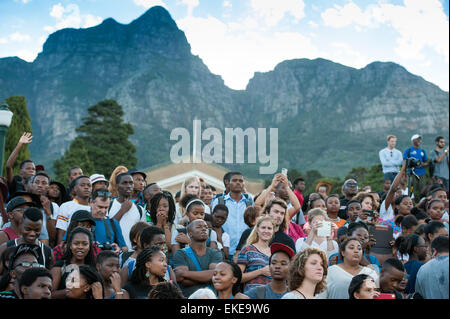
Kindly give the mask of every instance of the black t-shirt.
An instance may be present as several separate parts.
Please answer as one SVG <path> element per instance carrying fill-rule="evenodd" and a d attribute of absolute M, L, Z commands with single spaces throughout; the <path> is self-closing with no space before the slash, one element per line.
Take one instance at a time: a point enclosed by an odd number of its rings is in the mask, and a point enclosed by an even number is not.
<path fill-rule="evenodd" d="M 339 218 L 347 220 L 348 218 L 346 210 L 347 204 L 350 200 L 343 196 L 344 197 L 339 198 L 341 207 L 338 213 L 338 216 Z"/>
<path fill-rule="evenodd" d="M 154 286 L 149 285 L 140 283 L 138 284 L 129 281 L 124 285 L 123 289 L 125 289 L 129 294 L 130 295 L 130 299 L 146 299 L 148 294 L 153 288 Z"/>
<path fill-rule="evenodd" d="M 239 242 L 236 248 L 236 250 L 241 250 L 243 246 L 246 246 L 246 242 L 250 234 L 253 229 L 253 227 L 245 230 L 242 234 Z"/>
<path fill-rule="evenodd" d="M 18 175 L 15 175 L 11 183 L 8 183 L 9 195 L 10 197 L 8 198 L 12 198 L 13 197 L 15 193 L 20 191 L 24 192 L 26 191 L 23 183 L 23 179 L 22 176 Z"/>

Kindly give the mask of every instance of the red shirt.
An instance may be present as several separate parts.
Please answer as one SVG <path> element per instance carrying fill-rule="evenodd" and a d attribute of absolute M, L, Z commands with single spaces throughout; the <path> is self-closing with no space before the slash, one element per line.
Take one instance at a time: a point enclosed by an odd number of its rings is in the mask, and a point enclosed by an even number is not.
<path fill-rule="evenodd" d="M 298 199 L 300 204 L 300 207 L 304 206 L 303 205 L 304 198 L 302 193 L 299 191 L 295 189 L 294 192 L 294 193 Z"/>

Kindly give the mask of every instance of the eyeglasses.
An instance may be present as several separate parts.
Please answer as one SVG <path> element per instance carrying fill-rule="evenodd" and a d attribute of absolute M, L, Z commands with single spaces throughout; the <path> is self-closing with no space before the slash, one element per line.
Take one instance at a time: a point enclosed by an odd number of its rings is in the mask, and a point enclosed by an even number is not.
<path fill-rule="evenodd" d="M 344 185 L 352 187 L 353 186 L 358 186 L 358 184 L 356 183 L 351 182 L 347 183 Z"/>
<path fill-rule="evenodd" d="M 22 263 L 17 264 L 16 267 L 21 266 L 27 268 L 33 267 L 34 268 L 45 268 L 45 266 L 40 264 L 41 263 L 20 262 Z"/>
<path fill-rule="evenodd" d="M 392 157 L 393 156 L 393 152 L 391 150 L 390 152 L 390 156 Z"/>
<path fill-rule="evenodd" d="M 94 199 L 98 197 L 110 197 L 112 194 L 110 192 L 104 191 L 98 191 L 94 192 Z"/>

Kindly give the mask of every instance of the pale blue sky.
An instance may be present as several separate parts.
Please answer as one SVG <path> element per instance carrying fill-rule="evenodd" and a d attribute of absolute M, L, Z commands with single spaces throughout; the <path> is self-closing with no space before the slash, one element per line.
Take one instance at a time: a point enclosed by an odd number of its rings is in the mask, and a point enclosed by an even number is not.
<path fill-rule="evenodd" d="M 352 67 L 361 68 L 374 61 L 390 61 L 402 65 L 409 71 L 439 86 L 445 91 L 449 91 L 449 0 L 443 0 L 332 0 L 140 0 L 0 0 L 0 57 L 18 56 L 28 61 L 33 61 L 50 33 L 65 27 L 83 28 L 93 26 L 110 17 L 121 23 L 126 24 L 137 18 L 153 5 L 162 5 L 166 7 L 178 25 L 185 33 L 194 54 L 199 55 L 212 72 L 222 76 L 228 86 L 235 89 L 244 89 L 254 72 L 268 72 L 283 60 L 298 58 L 324 58 Z"/>

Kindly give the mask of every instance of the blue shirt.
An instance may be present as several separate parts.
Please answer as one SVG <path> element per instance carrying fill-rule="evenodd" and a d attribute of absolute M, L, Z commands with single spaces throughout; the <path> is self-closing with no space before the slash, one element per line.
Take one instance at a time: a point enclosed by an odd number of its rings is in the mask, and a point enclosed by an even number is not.
<path fill-rule="evenodd" d="M 404 266 L 409 276 L 407 286 L 404 292 L 408 294 L 414 293 L 415 291 L 415 285 L 417 274 L 422 265 L 426 264 L 425 263 L 418 260 L 410 260 L 404 264 Z"/>
<path fill-rule="evenodd" d="M 441 256 L 427 262 L 427 263 L 420 268 L 417 274 L 415 286 L 415 291 L 420 294 L 423 298 L 428 299 L 449 299 L 449 256 Z"/>
<path fill-rule="evenodd" d="M 282 293 L 276 293 L 271 289 L 270 284 L 266 284 L 268 285 L 265 285 L 265 294 L 264 299 L 281 299 L 286 292 Z M 257 292 L 258 290 L 256 286 L 245 293 L 250 299 L 258 299 L 258 295 Z"/>
<path fill-rule="evenodd" d="M 246 200 L 247 198 L 241 193 L 241 199 L 237 202 L 231 198 L 228 193 L 224 198 L 225 205 L 227 206 L 229 211 L 227 219 L 222 228 L 229 234 L 230 238 L 230 242 L 229 255 L 233 256 L 242 234 L 248 227 L 244 220 L 244 213 L 247 207 Z M 218 204 L 218 198 L 215 198 L 211 203 L 211 211 L 213 211 L 215 206 Z M 249 199 L 253 206 L 253 200 L 249 195 Z"/>
<path fill-rule="evenodd" d="M 425 162 L 429 160 L 427 156 L 426 151 L 420 148 L 416 148 L 413 146 L 409 148 L 408 148 L 404 151 L 403 158 L 403 159 L 407 159 L 408 158 L 413 157 L 421 161 L 421 162 Z M 416 175 L 426 175 L 425 168 L 422 166 L 418 167 L 414 171 Z"/>
<path fill-rule="evenodd" d="M 106 242 L 117 243 L 119 247 L 124 247 L 126 245 L 119 222 L 117 220 L 113 219 L 108 220 L 104 219 L 95 219 L 96 224 L 93 239 L 101 244 Z M 108 239 L 105 225 L 105 221 L 107 222 L 110 230 L 111 235 Z M 116 227 L 117 238 L 115 238 L 113 228 L 109 221 L 113 221 Z"/>

